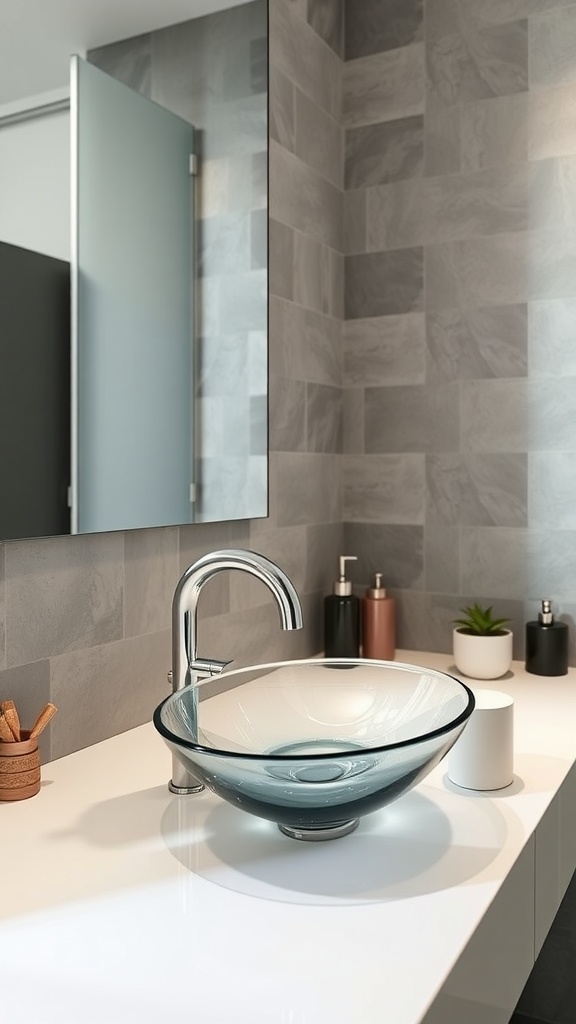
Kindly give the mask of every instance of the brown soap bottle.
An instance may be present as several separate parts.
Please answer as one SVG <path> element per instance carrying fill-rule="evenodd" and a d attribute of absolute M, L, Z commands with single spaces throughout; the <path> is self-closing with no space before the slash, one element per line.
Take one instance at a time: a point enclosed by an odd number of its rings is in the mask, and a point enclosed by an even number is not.
<path fill-rule="evenodd" d="M 396 608 L 394 599 L 387 595 L 386 591 L 382 584 L 382 573 L 376 573 L 374 577 L 374 585 L 368 589 L 362 603 L 362 623 L 363 657 L 368 659 L 393 660 L 395 656 L 396 634 Z"/>

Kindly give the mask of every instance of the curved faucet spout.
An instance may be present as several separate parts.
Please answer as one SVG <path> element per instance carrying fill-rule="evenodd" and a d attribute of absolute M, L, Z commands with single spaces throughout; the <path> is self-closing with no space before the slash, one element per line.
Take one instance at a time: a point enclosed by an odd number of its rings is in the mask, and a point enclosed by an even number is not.
<path fill-rule="evenodd" d="M 287 575 L 271 560 L 255 552 L 241 549 L 224 549 L 204 555 L 185 571 L 176 587 L 172 607 L 172 689 L 176 691 L 189 684 L 219 673 L 225 668 L 227 663 L 213 659 L 198 658 L 197 641 L 197 609 L 200 593 L 204 585 L 217 574 L 226 570 L 243 570 L 265 583 L 276 600 L 282 629 L 300 629 L 303 623 L 301 604 L 296 590 Z M 175 761 L 170 789 L 177 793 L 197 792 L 203 787 L 185 771 L 180 763 Z"/>

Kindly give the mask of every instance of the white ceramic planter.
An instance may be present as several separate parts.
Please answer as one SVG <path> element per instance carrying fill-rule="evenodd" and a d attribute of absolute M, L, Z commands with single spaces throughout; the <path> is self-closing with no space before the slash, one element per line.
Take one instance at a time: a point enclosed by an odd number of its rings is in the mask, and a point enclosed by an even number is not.
<path fill-rule="evenodd" d="M 485 636 L 464 633 L 456 627 L 453 631 L 453 651 L 455 664 L 459 671 L 469 677 L 477 679 L 493 679 L 500 678 L 509 670 L 512 660 L 513 635 L 510 630 L 505 630 L 500 634 Z"/>

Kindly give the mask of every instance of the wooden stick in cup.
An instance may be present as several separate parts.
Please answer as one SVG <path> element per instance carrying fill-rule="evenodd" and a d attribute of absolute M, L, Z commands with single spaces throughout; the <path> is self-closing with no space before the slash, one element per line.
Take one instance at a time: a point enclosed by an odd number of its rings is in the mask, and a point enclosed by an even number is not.
<path fill-rule="evenodd" d="M 0 742 L 14 742 L 14 737 L 9 725 L 5 718 L 3 713 L 0 712 Z"/>
<path fill-rule="evenodd" d="M 39 715 L 30 732 L 30 739 L 37 738 L 58 710 L 54 703 L 48 702 Z"/>
<path fill-rule="evenodd" d="M 5 720 L 9 727 L 16 742 L 20 742 L 20 732 L 21 728 L 18 714 L 13 700 L 5 700 L 0 703 L 0 710 L 3 714 Z"/>

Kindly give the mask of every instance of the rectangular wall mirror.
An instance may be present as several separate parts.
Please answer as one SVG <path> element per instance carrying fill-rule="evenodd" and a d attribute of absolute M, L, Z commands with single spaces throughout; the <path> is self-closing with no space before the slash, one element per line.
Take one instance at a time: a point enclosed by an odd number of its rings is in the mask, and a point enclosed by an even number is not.
<path fill-rule="evenodd" d="M 174 0 L 178 10 L 162 9 L 164 24 L 134 25 L 135 31 L 86 28 L 86 61 L 77 61 L 83 83 L 102 87 L 87 104 L 100 110 L 100 135 L 90 142 L 81 103 L 70 112 L 53 79 L 40 91 L 36 77 L 29 96 L 0 76 L 0 285 L 2 314 L 0 345 L 0 540 L 266 516 L 267 510 L 267 0 L 243 4 Z M 130 129 L 115 126 L 104 110 L 104 96 L 127 115 Z M 168 155 L 168 138 L 176 137 L 182 159 L 180 179 L 175 178 Z M 80 177 L 57 174 L 70 160 L 70 142 L 78 146 Z M 45 155 L 42 197 L 30 158 L 39 147 Z M 69 293 L 72 261 L 73 315 L 79 328 L 70 347 Z M 43 9 L 62 19 L 63 0 L 43 0 Z M 71 223 L 54 215 L 67 194 L 72 210 Z M 162 141 L 146 153 L 147 131 L 163 131 Z M 135 130 L 145 108 L 155 127 Z M 83 245 L 90 233 L 96 250 L 89 255 Z M 136 146 L 130 171 L 127 143 Z M 3 37 L 0 60 L 10 43 Z M 138 262 L 147 276 L 136 278 Z M 119 171 L 124 184 L 108 176 Z M 106 20 L 107 2 L 98 16 Z M 171 183 L 159 184 L 164 172 Z M 67 230 L 72 240 L 65 253 Z"/>

